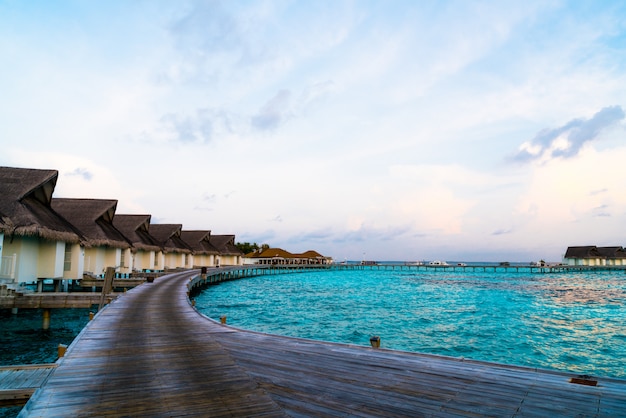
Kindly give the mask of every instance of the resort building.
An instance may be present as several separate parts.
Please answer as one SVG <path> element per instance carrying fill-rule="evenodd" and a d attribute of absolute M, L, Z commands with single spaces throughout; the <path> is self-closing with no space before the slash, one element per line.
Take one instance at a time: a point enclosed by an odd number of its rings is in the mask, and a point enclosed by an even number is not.
<path fill-rule="evenodd" d="M 81 278 L 83 274 L 80 270 L 81 244 L 82 238 L 77 230 L 66 220 L 51 208 L 52 195 L 58 178 L 58 170 L 49 170 L 0 167 L 0 282 L 11 284 L 33 283 L 39 279 Z"/>
<path fill-rule="evenodd" d="M 323 256 L 317 252 L 312 250 L 299 254 L 293 254 L 280 248 L 270 248 L 264 250 L 262 249 L 245 255 L 245 259 L 246 264 L 258 264 L 281 265 L 297 265 L 328 264 L 333 261 L 329 258 Z"/>
<path fill-rule="evenodd" d="M 113 267 L 121 274 L 143 271 L 162 271 L 168 269 L 238 265 L 243 265 L 243 254 L 235 244 L 235 235 L 212 235 L 210 230 L 182 231 L 182 224 L 151 224 L 151 215 L 116 215 L 117 199 L 73 199 L 52 197 L 58 177 L 58 170 L 49 170 L 0 167 L 0 284 L 43 283 L 43 279 L 52 279 L 59 283 L 64 279 L 81 280 L 85 274 L 103 275 L 107 267 Z M 320 254 L 310 254 L 311 260 Z"/>
<path fill-rule="evenodd" d="M 619 266 L 626 265 L 626 250 L 620 246 L 605 247 L 589 246 L 574 246 L 572 247 L 568 247 L 563 259 L 563 264 L 575 266 Z"/>
<path fill-rule="evenodd" d="M 220 265 L 225 266 L 235 266 L 243 264 L 243 257 L 244 255 L 235 244 L 235 235 L 210 235 L 209 239 L 211 244 L 219 253 L 215 261 L 215 266 L 219 267 Z"/>
<path fill-rule="evenodd" d="M 84 240 L 84 256 L 83 269 L 85 273 L 103 277 L 107 267 L 114 267 L 118 273 L 130 273 L 132 268 L 131 245 L 121 232 L 114 227 L 113 220 L 118 200 L 53 198 L 51 204 L 52 208 L 72 224 L 81 234 Z M 77 269 L 71 265 L 65 267 L 73 272 Z M 76 271 L 82 277 L 82 271 Z M 70 253 L 66 258 L 72 257 Z"/>
<path fill-rule="evenodd" d="M 158 241 L 162 251 L 159 255 L 157 262 L 158 268 L 155 270 L 164 270 L 182 268 L 192 268 L 192 252 L 190 247 L 181 239 L 182 224 L 150 224 L 150 233 Z"/>
<path fill-rule="evenodd" d="M 162 251 L 158 240 L 150 234 L 149 230 L 150 226 L 151 215 L 136 215 L 116 214 L 113 219 L 113 225 L 131 242 L 132 262 L 131 264 L 133 271 L 145 272 L 150 271 L 157 270 L 159 266 L 159 260 L 162 256 Z"/>
<path fill-rule="evenodd" d="M 210 239 L 211 232 L 198 230 L 190 231 L 183 230 L 181 233 L 181 237 L 186 244 L 192 249 L 192 268 L 203 267 L 211 267 L 216 265 L 216 261 L 219 251 L 211 244 Z"/>

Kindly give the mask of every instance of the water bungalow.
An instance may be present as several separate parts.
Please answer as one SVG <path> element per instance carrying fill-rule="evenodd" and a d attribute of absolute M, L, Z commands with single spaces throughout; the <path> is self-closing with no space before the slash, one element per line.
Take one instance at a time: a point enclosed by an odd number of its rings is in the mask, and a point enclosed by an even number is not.
<path fill-rule="evenodd" d="M 115 267 L 119 274 L 181 268 L 205 267 L 223 265 L 241 265 L 243 255 L 234 244 L 235 235 L 220 235 L 212 236 L 210 231 L 185 231 L 183 239 L 182 224 L 151 224 L 151 215 L 116 215 L 117 200 L 95 199 L 69 199 L 52 197 L 59 175 L 58 170 L 0 167 L 0 284 L 7 284 L 10 288 L 25 284 L 42 283 L 44 279 L 53 279 L 57 285 L 64 279 L 81 280 L 86 272 L 99 276 L 109 267 Z"/>
<path fill-rule="evenodd" d="M 216 265 L 216 259 L 219 254 L 219 252 L 210 242 L 211 231 L 193 230 L 183 230 L 181 233 L 181 237 L 186 244 L 192 249 L 192 264 L 194 268 L 203 267 L 212 267 Z"/>
<path fill-rule="evenodd" d="M 330 263 L 330 258 L 323 256 L 316 251 L 310 250 L 300 254 L 294 254 L 280 248 L 270 248 L 266 249 L 261 249 L 245 255 L 245 264 L 279 265 L 317 265 Z"/>
<path fill-rule="evenodd" d="M 0 167 L 0 282 L 11 284 L 35 283 L 38 278 L 78 278 L 79 270 L 66 270 L 70 263 L 78 263 L 81 252 L 82 236 L 74 227 L 51 207 L 52 196 L 58 177 L 58 170 L 29 169 L 6 167 Z"/>
<path fill-rule="evenodd" d="M 181 239 L 182 224 L 150 224 L 150 231 L 151 235 L 156 238 L 162 248 L 162 252 L 157 263 L 158 267 L 157 270 L 173 269 L 180 268 L 192 268 L 191 248 Z"/>
<path fill-rule="evenodd" d="M 210 235 L 209 240 L 212 246 L 218 250 L 219 254 L 216 259 L 215 264 L 218 268 L 221 264 L 223 266 L 232 265 L 236 266 L 243 264 L 243 253 L 235 244 L 235 235 Z"/>
<path fill-rule="evenodd" d="M 143 271 L 154 270 L 158 268 L 158 261 L 162 251 L 158 240 L 150 234 L 149 230 L 150 226 L 151 215 L 143 214 L 115 214 L 113 221 L 113 225 L 131 242 L 132 262 L 132 267 L 133 271 Z"/>
<path fill-rule="evenodd" d="M 573 266 L 626 266 L 626 251 L 622 246 L 603 247 L 599 247 L 593 245 L 589 246 L 569 246 L 563 258 L 563 264 Z"/>
<path fill-rule="evenodd" d="M 107 267 L 113 266 L 121 273 L 130 273 L 132 268 L 131 245 L 124 235 L 113 225 L 113 219 L 117 205 L 117 200 L 53 198 L 51 204 L 53 209 L 67 220 L 80 232 L 84 239 L 84 272 L 92 275 L 103 276 Z M 66 270 L 80 273 L 81 279 L 83 274 L 80 270 L 80 266 L 72 266 L 70 262 L 66 261 Z M 71 254 L 65 258 L 70 259 Z"/>

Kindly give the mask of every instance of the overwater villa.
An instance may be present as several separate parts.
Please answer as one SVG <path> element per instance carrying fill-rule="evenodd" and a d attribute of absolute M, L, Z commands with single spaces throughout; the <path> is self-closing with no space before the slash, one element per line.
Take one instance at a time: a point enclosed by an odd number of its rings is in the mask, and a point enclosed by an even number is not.
<path fill-rule="evenodd" d="M 181 239 L 192 249 L 192 263 L 193 267 L 210 267 L 216 265 L 216 260 L 220 253 L 210 242 L 211 231 L 193 230 L 181 230 Z"/>
<path fill-rule="evenodd" d="M 622 246 L 600 247 L 595 246 L 569 246 L 563 258 L 563 264 L 574 266 L 626 266 L 626 251 Z"/>
<path fill-rule="evenodd" d="M 159 266 L 158 270 L 185 268 L 192 268 L 191 248 L 181 239 L 182 224 L 151 224 L 150 229 L 150 233 L 158 240 L 163 251 L 159 261 L 158 262 Z"/>
<path fill-rule="evenodd" d="M 81 269 L 70 269 L 69 265 L 79 266 L 82 249 L 83 239 L 77 230 L 51 207 L 52 196 L 58 177 L 58 170 L 47 170 L 0 167 L 0 211 L 2 218 L 0 225 L 0 282 L 11 284 L 29 283 L 36 282 L 38 278 L 68 278 L 77 279 L 82 277 Z"/>
<path fill-rule="evenodd" d="M 158 262 L 161 256 L 162 250 L 157 239 L 152 236 L 149 231 L 151 216 L 146 214 L 140 215 L 115 214 L 113 221 L 113 225 L 131 242 L 132 261 L 131 263 L 133 271 L 149 271 L 158 269 Z"/>
<path fill-rule="evenodd" d="M 132 272 L 131 244 L 127 239 L 113 224 L 113 220 L 118 200 L 53 198 L 51 205 L 53 209 L 71 223 L 81 234 L 84 239 L 83 244 L 84 251 L 82 267 L 85 273 L 95 275 L 103 275 L 107 267 L 114 266 L 119 273 L 127 274 Z M 80 272 L 80 266 L 71 266 L 71 254 L 66 254 L 66 270 Z"/>
<path fill-rule="evenodd" d="M 322 255 L 315 251 L 311 250 L 298 254 L 291 253 L 280 248 L 269 248 L 265 250 L 261 249 L 245 255 L 245 259 L 244 264 L 287 265 L 301 265 L 324 264 L 329 264 L 331 259 Z"/>
<path fill-rule="evenodd" d="M 223 235 L 211 236 L 210 231 L 190 231 L 184 234 L 189 243 L 183 240 L 182 224 L 151 224 L 151 215 L 116 215 L 117 200 L 52 198 L 59 174 L 57 170 L 0 167 L 0 283 L 14 287 L 24 284 L 41 283 L 46 279 L 52 279 L 59 283 L 64 279 L 81 280 L 86 272 L 99 276 L 109 267 L 114 267 L 117 273 L 128 274 L 139 271 L 160 271 L 170 269 L 242 264 L 242 254 L 235 245 L 235 235 Z"/>
<path fill-rule="evenodd" d="M 216 259 L 216 266 L 235 265 L 239 265 L 243 264 L 243 253 L 235 244 L 235 235 L 210 235 L 209 240 L 210 244 L 219 251 L 219 255 Z"/>

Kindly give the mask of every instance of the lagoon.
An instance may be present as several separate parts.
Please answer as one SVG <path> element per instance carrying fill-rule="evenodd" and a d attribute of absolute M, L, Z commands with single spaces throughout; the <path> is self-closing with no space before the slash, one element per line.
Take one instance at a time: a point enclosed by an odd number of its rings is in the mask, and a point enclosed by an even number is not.
<path fill-rule="evenodd" d="M 600 376 L 626 378 L 623 360 L 626 356 L 626 278 L 623 272 L 578 272 L 556 273 L 387 270 L 326 270 L 317 272 L 271 275 L 220 283 L 209 287 L 196 297 L 196 309 L 215 320 L 225 315 L 230 326 L 274 334 L 367 346 L 371 336 L 380 336 L 382 348 L 427 353 Z"/>

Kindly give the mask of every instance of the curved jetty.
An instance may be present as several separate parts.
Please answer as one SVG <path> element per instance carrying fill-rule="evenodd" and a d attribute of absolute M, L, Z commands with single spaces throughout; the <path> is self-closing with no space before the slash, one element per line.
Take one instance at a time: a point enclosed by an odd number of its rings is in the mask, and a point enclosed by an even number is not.
<path fill-rule="evenodd" d="M 38 417 L 106 416 L 160 417 L 183 416 L 360 416 L 364 417 L 469 416 L 564 416 L 608 417 L 621 415 L 626 409 L 626 380 L 591 378 L 541 370 L 374 348 L 313 341 L 238 330 L 208 319 L 195 311 L 188 298 L 188 285 L 198 272 L 182 272 L 159 278 L 136 288 L 111 303 L 90 322 L 73 343 L 43 386 L 38 389 L 19 416 Z"/>

